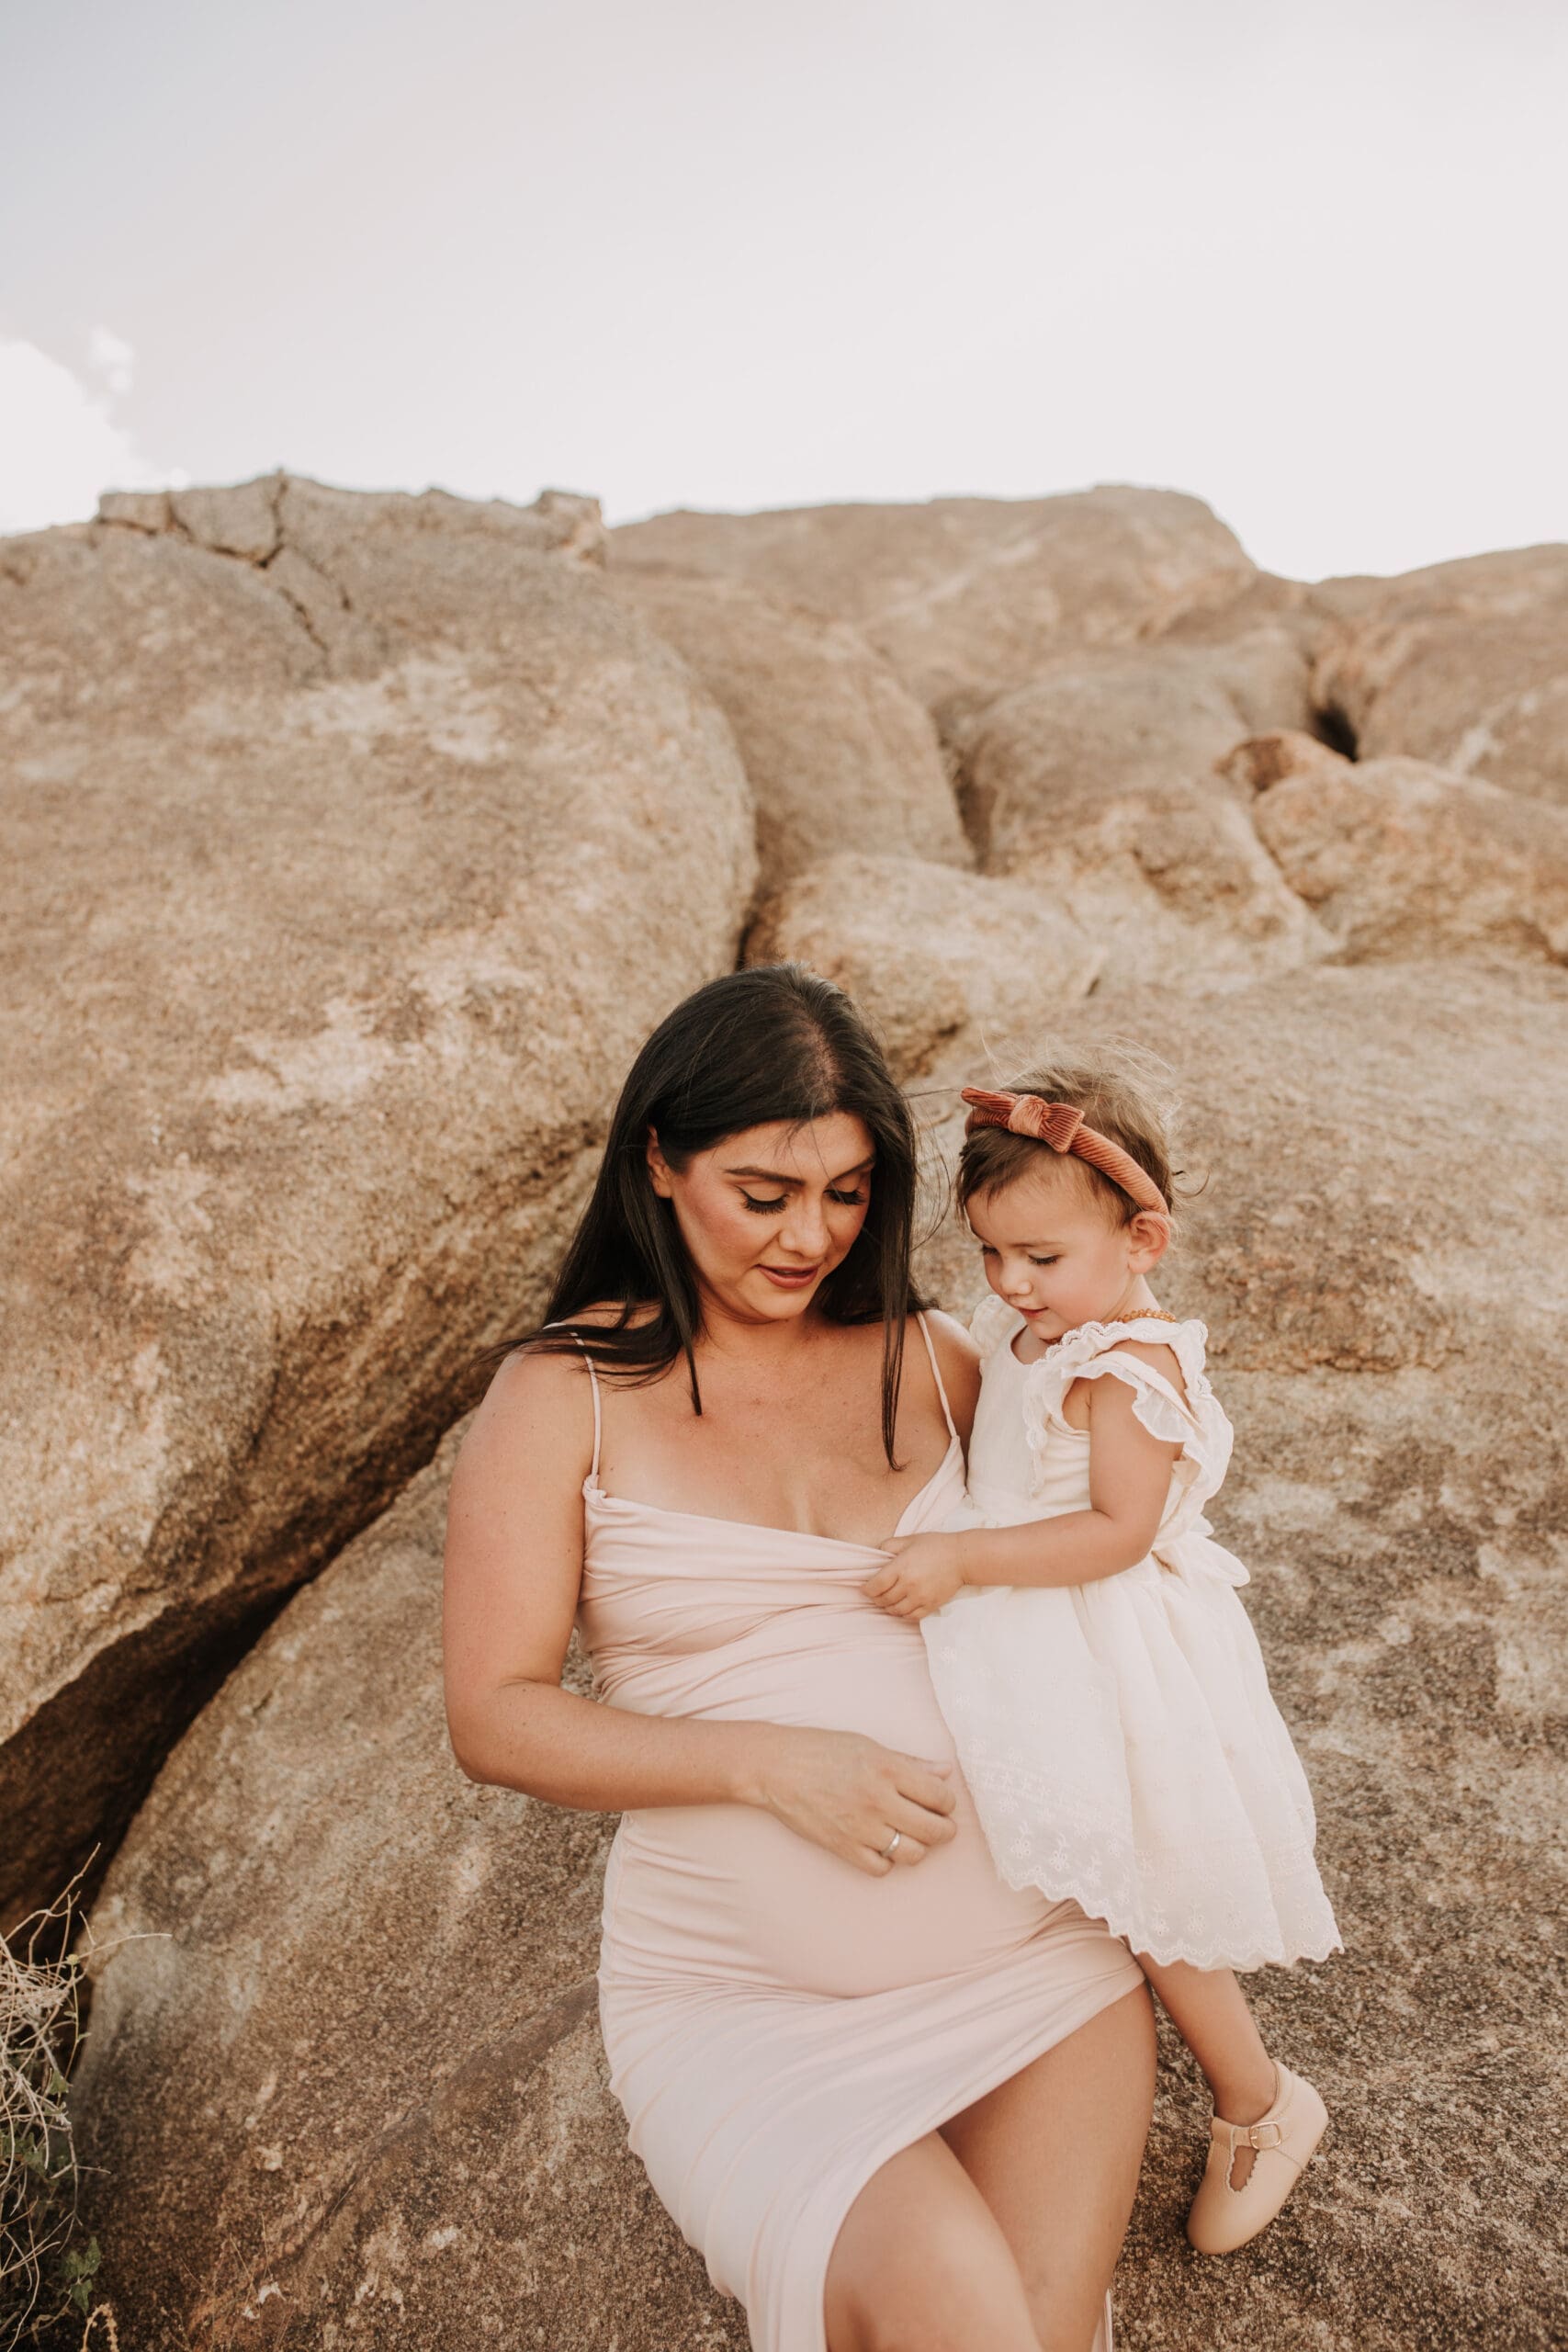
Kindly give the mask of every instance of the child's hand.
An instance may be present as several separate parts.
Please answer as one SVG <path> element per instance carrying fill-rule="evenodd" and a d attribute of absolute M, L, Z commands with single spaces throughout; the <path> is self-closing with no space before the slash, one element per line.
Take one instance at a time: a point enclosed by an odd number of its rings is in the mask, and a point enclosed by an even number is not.
<path fill-rule="evenodd" d="M 953 1537 L 940 1533 L 892 1538 L 881 1548 L 892 1555 L 888 1564 L 867 1579 L 862 1590 L 885 1611 L 916 1622 L 943 1607 L 964 1585 L 958 1545 Z"/>

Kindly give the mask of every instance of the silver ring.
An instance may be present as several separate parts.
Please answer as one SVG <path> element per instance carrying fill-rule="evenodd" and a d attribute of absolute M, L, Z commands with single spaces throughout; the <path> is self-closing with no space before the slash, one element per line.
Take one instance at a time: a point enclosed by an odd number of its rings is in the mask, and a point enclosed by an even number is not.
<path fill-rule="evenodd" d="M 881 1858 L 891 1860 L 897 1849 L 901 1842 L 902 1833 L 896 1828 L 889 1842 L 884 1849 L 878 1849 Z"/>

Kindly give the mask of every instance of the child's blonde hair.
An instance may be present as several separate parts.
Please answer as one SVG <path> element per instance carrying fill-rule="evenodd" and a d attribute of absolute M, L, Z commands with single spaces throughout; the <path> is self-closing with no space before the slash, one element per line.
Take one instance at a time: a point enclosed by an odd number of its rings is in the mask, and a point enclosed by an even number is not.
<path fill-rule="evenodd" d="M 1007 1091 L 1071 1106 L 1081 1113 L 1085 1124 L 1122 1148 L 1151 1179 L 1170 1210 L 1175 1210 L 1178 1170 L 1172 1170 L 1170 1133 L 1174 1110 L 1170 1072 L 1158 1057 L 1142 1048 L 1120 1041 L 1043 1060 L 1006 1080 Z M 1067 1166 L 1114 1211 L 1120 1223 L 1130 1223 L 1139 1207 L 1113 1180 L 1076 1154 L 1067 1159 L 1034 1137 L 995 1126 L 976 1126 L 964 1139 L 957 1170 L 957 1195 L 961 1208 L 976 1195 L 987 1199 L 1043 1165 Z"/>

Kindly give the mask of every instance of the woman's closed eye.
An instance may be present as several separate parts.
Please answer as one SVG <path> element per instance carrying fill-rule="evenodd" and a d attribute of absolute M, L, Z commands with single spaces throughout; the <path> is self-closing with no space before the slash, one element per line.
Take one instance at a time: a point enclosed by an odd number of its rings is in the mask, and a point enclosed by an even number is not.
<path fill-rule="evenodd" d="M 743 1192 L 742 1198 L 747 1208 L 760 1214 L 778 1214 L 786 1205 L 784 1196 L 773 1200 L 761 1200 Z M 861 1205 L 866 1197 L 863 1191 L 848 1192 L 830 1188 L 826 1194 L 828 1199 L 840 1205 Z"/>

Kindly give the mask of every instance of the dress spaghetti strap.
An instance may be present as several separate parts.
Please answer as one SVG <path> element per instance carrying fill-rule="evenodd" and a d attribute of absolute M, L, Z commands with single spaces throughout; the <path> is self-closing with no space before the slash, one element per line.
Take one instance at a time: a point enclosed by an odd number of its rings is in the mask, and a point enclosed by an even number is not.
<path fill-rule="evenodd" d="M 602 1445 L 602 1408 L 600 1384 L 592 1358 L 581 1339 L 573 1334 L 574 1343 L 581 1355 L 591 1381 L 593 1419 L 593 1442 L 592 1464 L 589 1477 L 592 1483 L 598 1485 Z M 541 1327 L 547 1329 L 563 1328 L 558 1323 Z"/>
<path fill-rule="evenodd" d="M 916 1318 L 925 1343 L 950 1438 L 956 1438 L 958 1434 L 951 1410 L 936 1350 L 931 1335 L 924 1312 L 917 1311 Z"/>
<path fill-rule="evenodd" d="M 598 1485 L 602 1442 L 602 1408 L 600 1385 L 597 1371 L 591 1354 L 579 1339 L 576 1342 L 589 1374 L 592 1390 L 593 1419 L 593 1443 L 590 1479 L 593 1484 Z"/>

